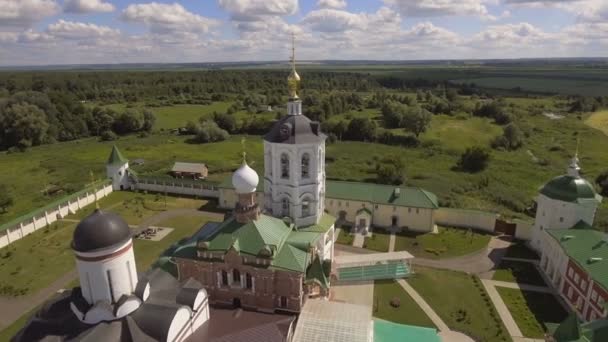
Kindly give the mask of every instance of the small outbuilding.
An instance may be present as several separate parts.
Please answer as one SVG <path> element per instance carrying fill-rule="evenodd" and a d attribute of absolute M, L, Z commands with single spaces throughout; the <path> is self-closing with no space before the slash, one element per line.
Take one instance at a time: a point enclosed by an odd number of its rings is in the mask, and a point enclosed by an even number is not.
<path fill-rule="evenodd" d="M 182 178 L 203 179 L 208 176 L 208 170 L 205 164 L 201 163 L 193 163 L 179 162 L 175 162 L 174 166 L 172 167 L 171 172 L 172 176 L 176 178 Z"/>

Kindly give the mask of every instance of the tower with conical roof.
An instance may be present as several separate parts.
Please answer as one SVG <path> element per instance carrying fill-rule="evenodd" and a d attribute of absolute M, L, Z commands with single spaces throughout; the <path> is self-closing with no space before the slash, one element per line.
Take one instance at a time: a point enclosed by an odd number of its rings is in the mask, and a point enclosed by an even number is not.
<path fill-rule="evenodd" d="M 264 206 L 266 211 L 277 217 L 289 217 L 296 226 L 305 226 L 318 223 L 324 211 L 325 183 L 325 142 L 326 136 L 321 132 L 319 122 L 312 121 L 302 114 L 302 103 L 297 94 L 300 82 L 300 78 L 295 67 L 295 44 L 292 40 L 291 71 L 287 79 L 289 99 L 287 106 L 287 115 L 274 124 L 270 131 L 264 137 Z"/>
<path fill-rule="evenodd" d="M 542 250 L 542 241 L 541 234 L 543 230 L 550 229 L 570 229 L 582 221 L 591 226 L 593 225 L 596 212 L 598 207 L 602 200 L 601 196 L 597 194 L 592 184 L 581 176 L 580 171 L 579 160 L 577 151 L 569 163 L 565 174 L 554 178 L 545 184 L 540 190 L 537 200 L 537 208 L 532 235 L 532 246 L 538 250 Z"/>
<path fill-rule="evenodd" d="M 112 180 L 112 186 L 114 191 L 121 190 L 125 190 L 130 188 L 128 173 L 129 164 L 127 159 L 123 157 L 123 156 L 115 144 L 111 152 L 106 164 L 106 171 L 107 177 Z"/>

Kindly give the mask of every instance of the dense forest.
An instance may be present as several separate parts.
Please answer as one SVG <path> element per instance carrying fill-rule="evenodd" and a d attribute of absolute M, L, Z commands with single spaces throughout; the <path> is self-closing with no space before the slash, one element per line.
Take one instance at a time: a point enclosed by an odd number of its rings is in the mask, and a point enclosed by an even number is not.
<path fill-rule="evenodd" d="M 98 106 L 110 103 L 144 103 L 146 108 L 179 104 L 209 104 L 215 102 L 232 102 L 226 113 L 217 113 L 213 124 L 203 122 L 190 124 L 183 131 L 198 136 L 194 141 L 207 142 L 225 138 L 227 133 L 261 134 L 273 123 L 268 120 L 253 120 L 236 125 L 233 114 L 241 110 L 254 113 L 267 106 L 281 107 L 285 100 L 285 73 L 277 71 L 221 71 L 172 72 L 102 72 L 83 71 L 55 72 L 4 72 L 0 81 L 0 149 L 22 150 L 32 146 L 98 135 L 102 140 L 112 140 L 121 135 L 137 132 L 144 134 L 153 130 L 155 118 L 150 110 L 132 109 L 117 111 Z M 309 71 L 303 81 L 301 93 L 306 112 L 311 119 L 320 121 L 331 139 L 357 140 L 406 145 L 416 144 L 418 135 L 424 132 L 433 114 L 463 115 L 467 113 L 494 118 L 499 125 L 511 124 L 513 114 L 498 101 L 486 107 L 484 101 L 498 99 L 497 95 L 470 84 L 453 84 L 444 80 L 430 80 L 402 77 L 397 75 L 356 72 L 331 72 Z M 608 97 L 568 97 L 571 112 L 593 111 L 608 104 Z M 382 108 L 382 128 L 371 118 L 330 120 L 333 116 L 355 110 L 361 111 L 366 108 Z M 390 129 L 400 128 L 412 134 L 404 136 L 381 128 Z M 518 145 L 503 141 L 495 144 L 509 147 Z M 506 133 L 516 130 L 511 127 Z"/>

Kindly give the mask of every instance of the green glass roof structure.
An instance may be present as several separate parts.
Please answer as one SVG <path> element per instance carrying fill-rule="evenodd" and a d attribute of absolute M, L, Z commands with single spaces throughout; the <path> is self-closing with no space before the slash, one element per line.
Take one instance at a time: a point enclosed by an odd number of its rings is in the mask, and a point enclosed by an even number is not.
<path fill-rule="evenodd" d="M 585 224 L 579 222 L 575 227 L 577 229 L 547 229 L 546 232 L 558 242 L 567 255 L 590 275 L 592 279 L 602 286 L 603 288 L 608 290 L 608 242 L 604 233 L 593 229 L 587 225 L 588 228 L 584 228 Z"/>
<path fill-rule="evenodd" d="M 441 340 L 437 333 L 436 329 L 424 327 L 399 324 L 379 319 L 374 319 L 374 342 L 387 342 L 404 341 L 427 342 L 441 342 Z"/>
<path fill-rule="evenodd" d="M 598 197 L 593 185 L 583 178 L 578 178 L 566 175 L 555 177 L 541 188 L 540 193 L 550 198 L 561 201 L 578 203 L 582 201 L 597 201 Z"/>

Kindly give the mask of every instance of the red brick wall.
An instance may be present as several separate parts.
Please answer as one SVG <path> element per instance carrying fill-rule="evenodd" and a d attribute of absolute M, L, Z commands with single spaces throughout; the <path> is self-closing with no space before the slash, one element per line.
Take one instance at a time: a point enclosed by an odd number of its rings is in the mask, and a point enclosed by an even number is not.
<path fill-rule="evenodd" d="M 576 308 L 586 322 L 602 316 L 604 312 L 602 302 L 598 299 L 602 298 L 604 302 L 608 301 L 608 291 L 592 280 L 585 271 L 577 264 L 570 259 L 567 266 L 564 285 L 561 292 L 564 298 L 568 301 L 571 306 Z M 582 298 L 581 304 L 577 307 L 577 302 L 581 296 Z M 593 291 L 597 293 L 597 298 L 593 299 Z M 567 296 L 570 288 L 572 288 L 571 296 Z M 574 281 L 577 279 L 578 274 L 578 282 Z"/>

